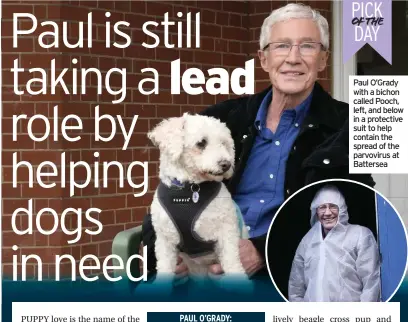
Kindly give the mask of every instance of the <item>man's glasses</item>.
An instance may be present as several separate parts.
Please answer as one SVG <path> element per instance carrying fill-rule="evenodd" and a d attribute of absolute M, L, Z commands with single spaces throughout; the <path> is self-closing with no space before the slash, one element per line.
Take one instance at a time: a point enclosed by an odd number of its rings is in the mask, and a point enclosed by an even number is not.
<path fill-rule="evenodd" d="M 328 207 L 331 212 L 335 212 L 339 210 L 339 207 L 337 205 L 333 204 L 322 204 L 324 205 L 320 205 L 317 209 L 317 212 L 321 213 L 326 212 L 326 211 Z"/>
<path fill-rule="evenodd" d="M 264 51 L 269 48 L 274 55 L 279 56 L 288 56 L 293 46 L 298 46 L 299 50 L 301 56 L 312 56 L 317 54 L 320 50 L 324 48 L 323 44 L 319 42 L 303 42 L 299 44 L 293 44 L 285 42 L 271 42 L 266 45 L 263 49 Z"/>

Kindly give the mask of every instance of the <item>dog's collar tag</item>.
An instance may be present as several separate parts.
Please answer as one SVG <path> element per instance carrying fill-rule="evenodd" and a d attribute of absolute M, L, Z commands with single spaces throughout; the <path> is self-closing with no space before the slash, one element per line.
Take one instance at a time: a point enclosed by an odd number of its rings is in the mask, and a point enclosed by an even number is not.
<path fill-rule="evenodd" d="M 192 184 L 191 187 L 191 191 L 193 192 L 192 197 L 193 202 L 196 203 L 199 201 L 199 196 L 200 186 L 196 184 Z"/>
<path fill-rule="evenodd" d="M 194 203 L 197 203 L 199 200 L 199 193 L 197 192 L 193 192 L 192 199 Z"/>

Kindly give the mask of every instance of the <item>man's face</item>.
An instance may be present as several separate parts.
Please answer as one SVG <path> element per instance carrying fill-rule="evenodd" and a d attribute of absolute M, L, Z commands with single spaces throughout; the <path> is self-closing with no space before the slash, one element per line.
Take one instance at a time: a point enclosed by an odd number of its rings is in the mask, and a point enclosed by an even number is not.
<path fill-rule="evenodd" d="M 338 220 L 339 213 L 339 209 L 337 205 L 329 203 L 325 204 L 321 204 L 317 209 L 317 212 L 318 218 L 320 222 L 325 230 L 330 231 L 336 224 Z"/>
<path fill-rule="evenodd" d="M 285 50 L 276 49 L 271 45 L 263 51 L 259 51 L 258 53 L 263 70 L 269 73 L 270 80 L 273 86 L 284 94 L 293 95 L 301 95 L 311 89 L 317 77 L 318 72 L 324 70 L 327 60 L 327 53 L 319 43 L 316 50 L 300 50 L 299 46 L 293 46 L 288 53 L 284 54 Z M 321 39 L 319 30 L 315 22 L 310 19 L 290 19 L 286 21 L 279 22 L 273 25 L 268 42 L 273 43 L 280 42 L 288 44 L 297 45 L 307 42 L 321 43 Z"/>

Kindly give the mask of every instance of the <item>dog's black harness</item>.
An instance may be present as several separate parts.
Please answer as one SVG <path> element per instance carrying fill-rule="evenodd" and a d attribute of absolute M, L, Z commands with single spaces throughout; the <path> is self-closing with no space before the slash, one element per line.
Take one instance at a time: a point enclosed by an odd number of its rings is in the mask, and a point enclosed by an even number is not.
<path fill-rule="evenodd" d="M 194 225 L 203 211 L 208 205 L 217 195 L 221 188 L 221 182 L 203 182 L 198 185 L 194 184 L 186 183 L 180 186 L 173 185 L 169 187 L 160 182 L 158 189 L 158 198 L 161 205 L 166 211 L 178 230 L 180 238 L 180 242 L 178 246 L 179 250 L 186 253 L 193 258 L 214 251 L 214 241 L 205 241 L 194 232 Z M 192 201 L 194 192 L 199 196 L 197 202 Z"/>

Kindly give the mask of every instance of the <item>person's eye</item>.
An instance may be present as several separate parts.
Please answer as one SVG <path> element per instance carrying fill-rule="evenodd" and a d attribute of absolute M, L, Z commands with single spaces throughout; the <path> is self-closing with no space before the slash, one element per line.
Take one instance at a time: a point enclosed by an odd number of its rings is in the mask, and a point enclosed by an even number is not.
<path fill-rule="evenodd" d="M 207 146 L 207 142 L 208 143 L 206 139 L 205 138 L 200 141 L 196 143 L 196 146 L 201 149 L 203 149 Z"/>
<path fill-rule="evenodd" d="M 303 49 L 314 49 L 316 47 L 314 43 L 304 43 L 299 46 Z"/>
<path fill-rule="evenodd" d="M 275 48 L 278 49 L 286 49 L 290 48 L 290 44 L 284 43 L 277 43 L 276 45 L 275 43 Z"/>
<path fill-rule="evenodd" d="M 328 209 L 332 209 L 330 205 L 323 205 L 318 208 L 322 211 L 326 211 Z"/>

